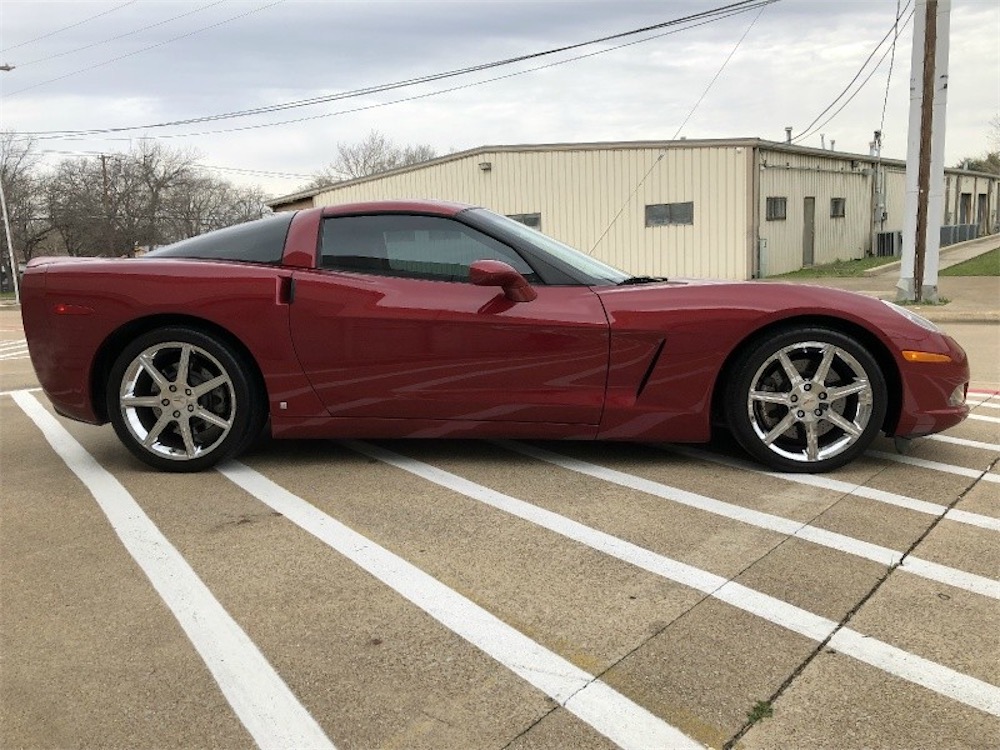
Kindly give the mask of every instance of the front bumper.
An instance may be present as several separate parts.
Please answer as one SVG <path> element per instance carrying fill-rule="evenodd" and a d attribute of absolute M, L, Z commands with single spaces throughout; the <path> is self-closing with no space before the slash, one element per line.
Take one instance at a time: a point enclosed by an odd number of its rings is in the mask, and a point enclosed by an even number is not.
<path fill-rule="evenodd" d="M 970 410 L 965 402 L 970 376 L 968 357 L 963 349 L 954 339 L 944 334 L 936 334 L 937 344 L 934 351 L 948 354 L 949 362 L 912 362 L 898 357 L 903 394 L 899 419 L 891 434 L 900 437 L 917 437 L 942 431 L 958 424 L 965 419 Z"/>

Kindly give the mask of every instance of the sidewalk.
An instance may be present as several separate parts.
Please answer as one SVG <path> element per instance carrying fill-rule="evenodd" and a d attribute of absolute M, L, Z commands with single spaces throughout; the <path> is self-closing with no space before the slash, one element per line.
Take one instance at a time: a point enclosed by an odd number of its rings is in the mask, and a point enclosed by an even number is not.
<path fill-rule="evenodd" d="M 950 300 L 946 305 L 917 305 L 913 310 L 925 318 L 937 322 L 969 322 L 1000 323 L 1000 277 L 961 277 L 939 276 L 938 293 L 940 298 Z M 861 277 L 799 279 L 795 282 L 845 289 L 892 301 L 896 300 L 896 284 L 899 279 L 900 262 L 896 262 L 870 269 Z M 1000 246 L 1000 235 L 991 235 L 941 249 L 940 268 L 946 268 Z"/>

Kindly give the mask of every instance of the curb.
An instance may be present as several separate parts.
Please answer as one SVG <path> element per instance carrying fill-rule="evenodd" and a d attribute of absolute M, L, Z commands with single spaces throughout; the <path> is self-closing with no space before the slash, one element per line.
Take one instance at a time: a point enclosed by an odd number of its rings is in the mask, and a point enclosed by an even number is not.
<path fill-rule="evenodd" d="M 935 323 L 966 323 L 989 324 L 1000 324 L 1000 312 L 992 313 L 982 313 L 978 312 L 962 313 L 958 312 L 952 313 L 948 312 L 927 314 L 923 311 L 917 310 L 917 314 Z"/>
<path fill-rule="evenodd" d="M 991 238 L 995 240 L 997 239 L 996 235 L 991 235 L 987 234 L 977 238 L 947 246 L 939 250 L 939 258 L 943 258 L 953 253 L 966 247 L 972 243 L 980 242 L 985 246 L 993 243 L 985 241 Z M 895 260 L 885 264 L 864 270 L 861 275 L 864 277 L 872 277 L 898 270 L 901 265 L 901 260 Z M 947 265 L 954 265 L 963 261 L 957 261 L 954 264 L 950 263 Z M 940 266 L 942 270 L 949 266 Z M 982 251 L 989 252 L 989 248 Z"/>
<path fill-rule="evenodd" d="M 875 277 L 892 271 L 899 270 L 902 261 L 895 261 L 885 264 L 867 269 L 862 272 L 862 277 Z"/>

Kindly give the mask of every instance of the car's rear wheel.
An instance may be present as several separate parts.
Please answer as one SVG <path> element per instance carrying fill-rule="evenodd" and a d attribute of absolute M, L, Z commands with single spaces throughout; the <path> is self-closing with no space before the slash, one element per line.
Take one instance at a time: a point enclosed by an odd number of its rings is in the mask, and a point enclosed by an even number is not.
<path fill-rule="evenodd" d="M 178 472 L 189 472 L 202 470 L 234 455 L 248 444 L 261 429 L 264 411 L 241 359 L 227 344 L 203 332 L 183 327 L 169 327 L 152 331 L 136 339 L 120 355 L 112 368 L 107 390 L 108 413 L 117 435 L 131 452 L 141 460 L 157 469 Z"/>
<path fill-rule="evenodd" d="M 774 469 L 796 472 L 824 472 L 846 464 L 866 449 L 881 428 L 887 408 L 887 392 L 884 377 L 874 357 L 861 344 L 839 331 L 816 327 L 799 327 L 780 331 L 748 348 L 735 364 L 726 397 L 727 420 L 737 440 L 754 457 Z"/>

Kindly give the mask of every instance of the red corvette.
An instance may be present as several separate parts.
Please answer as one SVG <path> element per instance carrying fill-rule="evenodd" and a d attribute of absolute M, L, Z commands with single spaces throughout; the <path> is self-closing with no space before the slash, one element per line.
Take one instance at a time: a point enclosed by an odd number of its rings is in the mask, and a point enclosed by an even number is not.
<path fill-rule="evenodd" d="M 276 437 L 497 437 L 706 442 L 714 425 L 726 425 L 749 453 L 772 468 L 789 471 L 825 471 L 844 464 L 864 450 L 879 430 L 894 436 L 920 436 L 945 429 L 963 420 L 969 371 L 965 351 L 928 321 L 900 307 L 851 293 L 813 286 L 685 281 L 629 276 L 509 219 L 483 209 L 441 202 L 395 201 L 320 208 L 282 214 L 182 241 L 137 259 L 35 259 L 23 279 L 23 317 L 33 365 L 57 412 L 85 423 L 112 423 L 120 439 L 141 461 L 168 471 L 198 471 L 239 453 L 266 428 Z"/>

